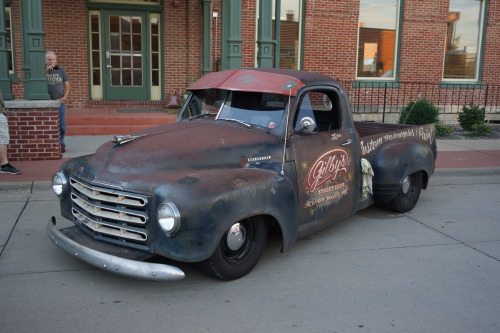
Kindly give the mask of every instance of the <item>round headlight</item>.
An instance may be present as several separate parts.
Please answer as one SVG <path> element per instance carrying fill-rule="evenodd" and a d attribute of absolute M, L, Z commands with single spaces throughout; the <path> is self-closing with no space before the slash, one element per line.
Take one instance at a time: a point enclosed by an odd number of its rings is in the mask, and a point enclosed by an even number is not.
<path fill-rule="evenodd" d="M 178 230 L 180 226 L 180 215 L 179 211 L 173 203 L 169 202 L 168 203 L 164 203 L 159 206 L 157 213 L 158 222 L 161 228 L 165 234 L 169 237 L 173 237 Z"/>
<path fill-rule="evenodd" d="M 52 182 L 52 188 L 55 194 L 59 197 L 63 195 L 66 190 L 67 186 L 67 180 L 65 176 L 62 172 L 57 172 L 57 173 L 53 175 Z"/>

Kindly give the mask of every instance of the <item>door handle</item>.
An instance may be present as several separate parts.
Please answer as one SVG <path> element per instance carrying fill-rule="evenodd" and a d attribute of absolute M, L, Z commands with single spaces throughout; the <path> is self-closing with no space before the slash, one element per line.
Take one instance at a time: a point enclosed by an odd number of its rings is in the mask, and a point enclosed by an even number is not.
<path fill-rule="evenodd" d="M 113 67 L 110 65 L 106 65 L 106 67 L 111 68 Z"/>
<path fill-rule="evenodd" d="M 340 145 L 344 146 L 348 145 L 352 143 L 352 139 L 348 139 L 348 140 Z"/>

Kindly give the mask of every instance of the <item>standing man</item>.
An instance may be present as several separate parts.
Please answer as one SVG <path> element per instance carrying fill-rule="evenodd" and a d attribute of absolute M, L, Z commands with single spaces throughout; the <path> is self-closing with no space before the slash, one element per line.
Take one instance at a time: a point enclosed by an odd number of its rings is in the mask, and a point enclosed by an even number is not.
<path fill-rule="evenodd" d="M 0 173 L 14 174 L 20 174 L 21 171 L 12 166 L 8 161 L 7 152 L 7 145 L 9 144 L 10 138 L 9 134 L 8 123 L 5 114 L 5 107 L 2 93 L 0 90 L 0 164 L 1 166 Z"/>
<path fill-rule="evenodd" d="M 60 122 L 61 150 L 62 153 L 66 152 L 64 139 L 66 130 L 65 113 L 65 104 L 70 91 L 70 83 L 67 75 L 63 68 L 57 65 L 57 55 L 52 51 L 48 51 L 45 55 L 46 75 L 48 83 L 48 91 L 51 99 L 59 101 L 61 103 L 59 108 Z"/>

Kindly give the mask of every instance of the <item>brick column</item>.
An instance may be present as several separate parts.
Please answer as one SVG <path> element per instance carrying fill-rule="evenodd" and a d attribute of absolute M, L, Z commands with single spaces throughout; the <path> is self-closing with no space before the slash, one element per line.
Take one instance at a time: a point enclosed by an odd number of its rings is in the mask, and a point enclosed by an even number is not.
<path fill-rule="evenodd" d="M 10 142 L 8 148 L 8 160 L 15 161 L 50 160 L 61 159 L 59 123 L 59 109 L 60 102 L 48 100 L 37 101 L 15 100 L 13 101 L 5 101 L 6 111 L 9 126 Z"/>

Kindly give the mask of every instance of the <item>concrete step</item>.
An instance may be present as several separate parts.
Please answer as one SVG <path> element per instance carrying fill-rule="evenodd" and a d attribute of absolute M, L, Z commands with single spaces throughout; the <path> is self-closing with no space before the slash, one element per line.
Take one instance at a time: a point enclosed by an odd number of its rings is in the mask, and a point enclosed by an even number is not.
<path fill-rule="evenodd" d="M 172 123 L 176 121 L 177 115 L 175 114 L 143 111 L 133 112 L 117 112 L 116 109 L 102 108 L 92 108 L 90 109 L 68 109 L 66 112 L 66 123 L 67 127 L 66 134 L 71 136 L 90 135 L 123 135 L 149 128 Z"/>

